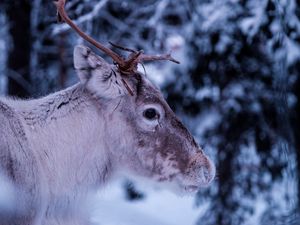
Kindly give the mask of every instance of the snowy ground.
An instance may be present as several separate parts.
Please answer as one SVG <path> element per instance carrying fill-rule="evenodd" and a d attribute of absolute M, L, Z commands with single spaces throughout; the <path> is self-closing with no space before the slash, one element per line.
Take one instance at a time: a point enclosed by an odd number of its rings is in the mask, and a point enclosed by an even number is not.
<path fill-rule="evenodd" d="M 195 207 L 195 200 L 194 196 L 178 196 L 167 190 L 155 188 L 149 185 L 135 183 L 136 188 L 146 194 L 141 200 L 129 201 L 126 198 L 123 179 L 119 179 L 109 184 L 95 195 L 91 196 L 84 207 L 87 211 L 91 213 L 91 220 L 94 225 L 195 225 L 198 220 L 202 216 L 209 206 L 209 202 L 199 207 Z M 15 210 L 15 204 L 13 192 L 13 188 L 10 184 L 4 177 L 0 176 L 0 212 Z M 284 196 L 286 186 L 281 183 L 276 183 L 270 194 L 273 204 L 278 204 L 275 208 L 280 213 L 289 212 L 294 203 L 287 204 L 288 202 L 284 200 Z M 268 206 L 266 201 L 263 197 L 263 195 L 259 195 L 254 201 L 248 204 L 255 204 L 254 213 L 245 221 L 244 225 L 256 225 L 260 224 L 261 218 Z"/>
<path fill-rule="evenodd" d="M 209 207 L 209 202 L 199 207 L 195 206 L 195 196 L 178 196 L 170 191 L 163 189 L 158 189 L 148 185 L 137 183 L 135 184 L 137 188 L 145 193 L 146 197 L 140 200 L 134 201 L 128 201 L 126 198 L 124 188 L 124 181 L 120 179 L 110 184 L 99 192 L 96 197 L 90 202 L 92 214 L 92 222 L 96 225 L 195 225 L 196 223 Z M 267 202 L 260 194 L 254 201 L 248 204 L 255 204 L 254 213 L 245 221 L 244 225 L 256 225 L 260 224 L 261 217 L 267 208 Z M 286 187 L 279 182 L 272 191 L 271 195 L 276 204 L 283 204 L 287 202 L 282 199 L 285 192 L 281 189 Z M 281 209 L 288 209 L 288 205 L 277 205 Z"/>
<path fill-rule="evenodd" d="M 126 201 L 124 189 L 120 180 L 108 185 L 106 189 L 101 191 L 93 201 L 92 220 L 96 225 L 172 225 L 193 225 L 209 205 L 204 205 L 201 207 L 196 208 L 194 198 L 193 196 L 184 196 L 180 197 L 166 190 L 158 190 L 148 186 L 147 190 L 143 189 L 146 193 L 146 197 L 141 200 L 135 201 Z"/>

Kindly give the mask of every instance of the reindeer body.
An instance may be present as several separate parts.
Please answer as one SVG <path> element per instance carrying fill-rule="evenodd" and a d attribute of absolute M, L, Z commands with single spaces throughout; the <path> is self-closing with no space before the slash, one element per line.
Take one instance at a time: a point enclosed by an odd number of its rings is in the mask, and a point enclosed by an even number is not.
<path fill-rule="evenodd" d="M 0 162 L 1 168 L 5 173 L 20 190 L 16 195 L 18 202 L 25 204 L 16 206 L 22 209 L 28 218 L 24 219 L 23 214 L 20 218 L 23 222 L 16 220 L 15 224 L 23 224 L 25 220 L 29 220 L 31 225 L 34 220 L 41 220 L 36 224 L 44 224 L 36 213 L 30 213 L 29 208 L 35 211 L 37 207 L 43 218 L 50 221 L 60 214 L 69 213 L 59 211 L 72 208 L 80 197 L 90 190 L 104 183 L 111 170 L 111 163 L 104 151 L 107 147 L 105 142 L 104 133 L 105 120 L 93 105 L 80 83 L 70 88 L 38 100 L 23 101 L 4 99 L 0 99 L 0 122 L 1 126 L 0 133 Z M 19 199 L 20 195 L 23 199 Z"/>
<path fill-rule="evenodd" d="M 80 79 L 79 83 L 67 89 L 36 100 L 15 100 L 7 98 L 0 98 L 0 168 L 16 187 L 16 198 L 20 212 L 7 218 L 6 224 L 28 225 L 37 224 L 47 225 L 70 224 L 88 224 L 88 220 L 84 218 L 85 211 L 80 209 L 88 192 L 104 185 L 115 172 L 122 170 L 147 178 L 156 182 L 168 184 L 181 191 L 196 191 L 199 187 L 208 185 L 214 177 L 215 169 L 213 164 L 197 145 L 188 131 L 176 117 L 163 98 L 159 90 L 144 76 L 137 73 L 125 80 L 133 88 L 134 96 L 128 94 L 123 80 L 116 67 L 108 64 L 88 48 L 84 46 L 77 46 L 74 53 L 74 64 Z"/>

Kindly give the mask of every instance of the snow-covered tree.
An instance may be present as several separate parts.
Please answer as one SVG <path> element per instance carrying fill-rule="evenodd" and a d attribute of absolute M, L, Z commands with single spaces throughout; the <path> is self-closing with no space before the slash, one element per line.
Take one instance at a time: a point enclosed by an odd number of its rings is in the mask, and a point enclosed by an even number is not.
<path fill-rule="evenodd" d="M 299 76 L 299 70 L 288 70 L 299 63 L 300 45 L 299 41 L 300 33 L 299 20 L 295 14 L 297 4 L 293 1 L 232 1 L 204 1 L 193 6 L 194 25 L 187 40 L 190 46 L 188 50 L 188 58 L 192 61 L 187 73 L 180 72 L 176 81 L 170 83 L 166 86 L 169 100 L 175 104 L 175 108 L 183 107 L 183 114 L 187 116 L 187 121 L 191 123 L 203 144 L 208 148 L 212 148 L 218 165 L 218 176 L 216 188 L 211 190 L 210 199 L 213 198 L 210 208 L 204 216 L 199 220 L 199 224 L 251 224 L 251 218 L 259 216 L 262 212 L 265 225 L 267 218 L 273 219 L 271 223 L 285 216 L 292 214 L 296 206 L 294 199 L 296 193 L 295 166 L 295 148 L 289 115 L 296 102 L 292 88 Z M 191 75 L 187 80 L 185 74 Z"/>

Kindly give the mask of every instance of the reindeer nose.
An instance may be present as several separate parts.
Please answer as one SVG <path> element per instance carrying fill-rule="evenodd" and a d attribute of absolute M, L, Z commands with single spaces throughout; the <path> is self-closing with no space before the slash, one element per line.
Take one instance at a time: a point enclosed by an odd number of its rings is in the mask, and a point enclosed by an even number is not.
<path fill-rule="evenodd" d="M 207 184 L 211 183 L 215 176 L 216 171 L 214 163 L 212 163 L 212 161 L 206 156 L 204 157 L 206 157 L 205 161 L 206 161 L 200 168 L 200 176 L 202 176 Z"/>
<path fill-rule="evenodd" d="M 210 183 L 211 183 L 215 176 L 216 171 L 214 163 L 210 160 L 208 156 L 207 156 L 202 152 L 198 152 L 193 158 L 191 162 L 191 167 L 197 175 L 201 184 L 206 185 L 207 185 Z"/>

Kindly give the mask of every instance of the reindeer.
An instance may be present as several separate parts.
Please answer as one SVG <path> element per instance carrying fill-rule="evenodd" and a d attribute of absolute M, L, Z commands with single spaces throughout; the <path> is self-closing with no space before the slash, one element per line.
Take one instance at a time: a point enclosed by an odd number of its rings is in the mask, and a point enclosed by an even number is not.
<path fill-rule="evenodd" d="M 164 184 L 181 192 L 195 192 L 201 187 L 209 185 L 215 176 L 215 169 L 214 165 L 197 144 L 190 133 L 175 115 L 166 102 L 158 88 L 151 83 L 146 76 L 137 71 L 137 65 L 141 62 L 155 60 L 167 60 L 178 62 L 169 55 L 149 56 L 133 50 L 126 60 L 111 50 L 85 34 L 73 23 L 64 10 L 65 0 L 55 2 L 58 12 L 59 18 L 67 23 L 81 36 L 111 57 L 115 63 L 112 65 L 108 63 L 89 48 L 81 45 L 75 47 L 74 54 L 74 65 L 80 82 L 66 89 L 39 99 L 27 100 L 17 100 L 9 98 L 0 98 L 0 171 L 8 178 L 15 188 L 15 207 L 19 210 L 4 215 L 0 211 L 0 224 L 21 225 L 41 224 L 46 225 L 71 224 L 90 224 L 85 216 L 86 212 L 79 207 L 89 192 L 103 186 L 119 171 L 125 171 L 136 176 L 142 177 L 160 184 Z"/>

